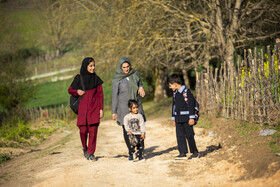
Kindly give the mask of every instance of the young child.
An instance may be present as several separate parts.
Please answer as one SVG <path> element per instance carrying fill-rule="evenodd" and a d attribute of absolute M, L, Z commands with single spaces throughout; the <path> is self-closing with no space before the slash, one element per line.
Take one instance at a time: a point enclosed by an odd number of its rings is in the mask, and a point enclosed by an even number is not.
<path fill-rule="evenodd" d="M 133 157 L 138 157 L 139 161 L 141 161 L 146 160 L 143 158 L 144 142 L 146 130 L 146 129 L 144 121 L 142 114 L 138 113 L 138 104 L 136 100 L 129 100 L 128 103 L 128 105 L 130 113 L 125 116 L 124 119 L 124 126 L 126 131 L 128 135 L 135 135 L 138 141 L 137 145 L 136 146 L 138 151 L 136 154 L 135 150 L 135 146 L 131 145 L 131 149 L 129 149 L 129 160 L 132 161 L 133 161 Z"/>
<path fill-rule="evenodd" d="M 173 94 L 172 117 L 173 123 L 176 128 L 176 135 L 179 153 L 181 153 L 174 159 L 187 159 L 188 147 L 187 149 L 186 137 L 189 145 L 190 152 L 193 153 L 189 158 L 190 159 L 199 157 L 199 153 L 197 149 L 194 137 L 195 133 L 194 134 L 193 126 L 195 123 L 195 100 L 193 95 L 190 90 L 185 87 L 181 82 L 181 78 L 176 74 L 172 74 L 174 75 L 169 76 L 168 82 L 169 84 L 169 88 L 173 90 Z"/>

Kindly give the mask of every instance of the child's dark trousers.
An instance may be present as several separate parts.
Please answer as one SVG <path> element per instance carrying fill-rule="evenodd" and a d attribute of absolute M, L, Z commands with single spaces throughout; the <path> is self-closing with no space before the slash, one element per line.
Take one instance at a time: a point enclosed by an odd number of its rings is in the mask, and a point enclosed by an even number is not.
<path fill-rule="evenodd" d="M 137 156 L 141 158 L 142 156 L 143 158 L 144 144 L 144 140 L 141 139 L 141 135 L 135 135 L 138 140 L 138 145 L 137 143 L 136 147 L 138 151 L 138 155 Z M 121 126 L 123 127 L 123 133 L 125 141 L 126 144 L 129 151 L 129 155 L 132 156 L 135 151 L 135 146 L 131 146 L 129 140 L 127 133 L 124 127 L 125 126 Z"/>
<path fill-rule="evenodd" d="M 176 135 L 177 139 L 178 149 L 181 155 L 182 154 L 188 153 L 188 151 L 186 139 L 186 137 L 189 145 L 189 148 L 191 153 L 198 152 L 195 141 L 194 137 L 195 133 L 194 134 L 193 126 L 189 126 L 189 124 L 187 123 L 176 123 Z"/>

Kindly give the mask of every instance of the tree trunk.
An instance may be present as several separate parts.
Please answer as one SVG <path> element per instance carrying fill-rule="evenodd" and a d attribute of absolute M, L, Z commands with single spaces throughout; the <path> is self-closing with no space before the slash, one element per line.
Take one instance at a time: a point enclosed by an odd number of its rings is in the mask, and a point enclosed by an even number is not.
<path fill-rule="evenodd" d="M 187 71 L 184 67 L 182 70 L 184 82 L 187 88 L 190 88 L 189 77 L 188 79 Z"/>
<path fill-rule="evenodd" d="M 155 83 L 154 100 L 155 102 L 159 101 L 165 98 L 167 98 L 166 92 L 164 84 L 165 84 L 166 77 L 165 74 L 164 69 L 157 67 L 155 69 Z"/>

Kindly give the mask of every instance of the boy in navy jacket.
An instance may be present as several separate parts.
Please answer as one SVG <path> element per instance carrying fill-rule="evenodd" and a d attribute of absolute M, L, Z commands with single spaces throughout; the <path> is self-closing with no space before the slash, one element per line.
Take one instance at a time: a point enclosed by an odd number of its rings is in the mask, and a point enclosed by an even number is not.
<path fill-rule="evenodd" d="M 190 159 L 199 157 L 199 153 L 197 149 L 194 137 L 195 133 L 194 134 L 193 126 L 195 123 L 195 99 L 193 95 L 190 90 L 185 87 L 181 82 L 181 78 L 176 74 L 172 74 L 168 79 L 169 87 L 173 92 L 172 118 L 174 126 L 176 127 L 176 135 L 179 153 L 181 153 L 174 159 L 187 159 L 188 147 L 187 149 L 186 137 L 188 142 L 190 151 L 193 154 L 188 158 Z"/>

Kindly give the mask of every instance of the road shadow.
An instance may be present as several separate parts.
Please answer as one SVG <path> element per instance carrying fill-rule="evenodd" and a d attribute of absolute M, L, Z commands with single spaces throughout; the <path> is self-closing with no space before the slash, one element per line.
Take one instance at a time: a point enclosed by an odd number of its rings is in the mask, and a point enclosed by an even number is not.
<path fill-rule="evenodd" d="M 214 145 L 207 146 L 206 149 L 207 150 L 201 151 L 199 153 L 199 158 L 204 157 L 208 154 L 214 151 L 222 148 L 221 144 L 219 142 L 218 146 Z"/>
<path fill-rule="evenodd" d="M 156 156 L 160 156 L 160 155 L 168 153 L 174 150 L 177 150 L 177 146 L 171 147 L 165 150 L 160 151 L 156 152 L 153 151 L 158 147 L 160 146 L 153 146 L 151 147 L 150 147 L 144 150 L 146 156 L 145 157 L 146 160 L 152 158 Z"/>

